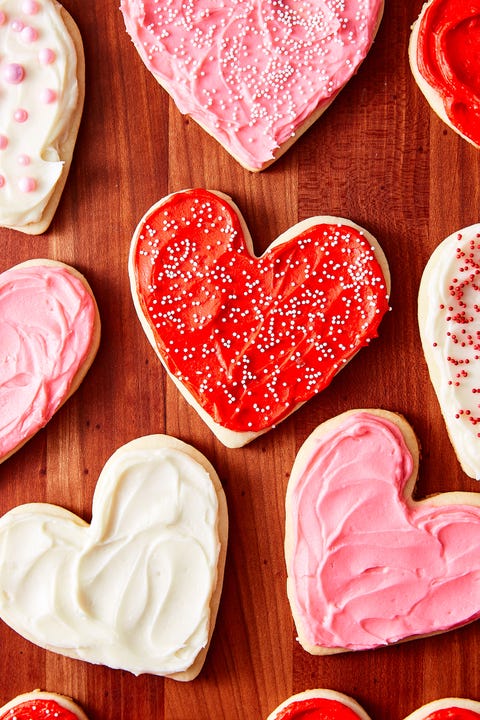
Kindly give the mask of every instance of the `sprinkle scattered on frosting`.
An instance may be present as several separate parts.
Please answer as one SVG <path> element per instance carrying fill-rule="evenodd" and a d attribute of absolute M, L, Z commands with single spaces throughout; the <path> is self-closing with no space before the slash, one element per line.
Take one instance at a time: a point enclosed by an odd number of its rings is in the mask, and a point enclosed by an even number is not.
<path fill-rule="evenodd" d="M 155 335 L 159 352 L 169 370 L 187 389 L 217 423 L 234 431 L 260 431 L 277 422 L 326 386 L 350 358 L 376 334 L 378 326 L 389 305 L 384 277 L 370 244 L 360 232 L 348 225 L 318 224 L 288 241 L 272 247 L 260 258 L 252 257 L 246 249 L 242 229 L 238 218 L 226 201 L 207 191 L 195 190 L 176 193 L 151 211 L 139 232 L 134 258 L 138 293 L 143 311 Z"/>
<path fill-rule="evenodd" d="M 212 133 L 230 152 L 248 166 L 258 168 L 271 159 L 276 149 L 291 138 L 312 112 L 328 103 L 352 76 L 370 48 L 382 8 L 381 0 L 227 0 L 161 0 L 122 0 L 121 7 L 127 28 L 145 64 L 172 96 L 181 112 L 189 114 Z"/>

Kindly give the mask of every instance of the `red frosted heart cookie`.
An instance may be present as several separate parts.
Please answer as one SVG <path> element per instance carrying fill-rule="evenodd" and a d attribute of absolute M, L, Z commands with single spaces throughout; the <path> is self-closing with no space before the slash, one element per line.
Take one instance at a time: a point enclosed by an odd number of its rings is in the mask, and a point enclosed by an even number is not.
<path fill-rule="evenodd" d="M 0 708 L 0 720 L 47 720 L 52 717 L 58 720 L 89 720 L 82 710 L 73 700 L 66 696 L 48 692 L 37 691 L 23 694 L 18 696 Z"/>
<path fill-rule="evenodd" d="M 20 264 L 0 274 L 0 463 L 9 457 L 49 421 L 54 414 L 79 386 L 95 357 L 100 342 L 100 318 L 92 291 L 84 277 L 71 266 L 45 259 L 35 259 Z"/>
<path fill-rule="evenodd" d="M 365 711 L 355 700 L 348 696 L 332 690 L 313 689 L 292 696 L 282 703 L 268 716 L 267 720 L 372 720 Z M 480 720 L 480 703 L 469 699 L 461 698 L 444 698 L 426 704 L 409 715 L 405 720 Z"/>
<path fill-rule="evenodd" d="M 295 694 L 283 702 L 268 716 L 267 720 L 372 720 L 354 699 L 342 693 L 326 689 L 314 689 Z"/>
<path fill-rule="evenodd" d="M 194 3 L 178 0 L 162 3 L 152 0 L 122 0 L 121 7 L 127 29 L 145 65 L 171 96 L 182 113 L 187 113 L 224 146 L 227 151 L 249 170 L 261 170 L 280 156 L 326 109 L 356 71 L 370 49 L 383 13 L 383 0 L 350 0 L 340 3 L 330 0 L 308 0 L 299 4 L 280 0 L 227 0 L 221 3 L 198 0 Z"/>
<path fill-rule="evenodd" d="M 423 7 L 418 19 L 413 25 L 409 48 L 410 65 L 416 81 L 432 108 L 446 124 L 476 147 L 480 146 L 480 0 L 430 0 Z"/>
<path fill-rule="evenodd" d="M 309 218 L 280 236 L 260 258 L 255 257 L 247 228 L 237 208 L 225 195 L 195 188 L 168 196 L 152 207 L 138 225 L 132 241 L 129 268 L 133 298 L 145 332 L 172 379 L 220 440 L 230 447 L 239 447 L 272 427 L 325 387 L 353 356 L 374 337 L 388 305 L 389 277 L 387 262 L 374 237 L 348 220 L 328 217 Z"/>
<path fill-rule="evenodd" d="M 288 580 L 287 589 L 300 643 L 309 652 L 320 655 L 349 650 L 364 650 L 445 631 L 471 622 L 480 617 L 480 594 L 478 582 L 480 571 L 480 493 L 449 492 L 414 502 L 412 494 L 418 471 L 418 446 L 412 429 L 401 416 L 381 410 L 353 410 L 321 424 L 302 446 L 295 461 L 287 489 L 285 550 Z"/>

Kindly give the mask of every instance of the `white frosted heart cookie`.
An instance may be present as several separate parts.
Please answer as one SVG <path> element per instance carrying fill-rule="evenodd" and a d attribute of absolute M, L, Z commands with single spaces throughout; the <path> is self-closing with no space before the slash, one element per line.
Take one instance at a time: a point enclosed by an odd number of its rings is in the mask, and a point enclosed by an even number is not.
<path fill-rule="evenodd" d="M 0 0 L 0 226 L 11 228 L 30 234 L 40 234 L 48 228 L 58 205 L 69 171 L 83 108 L 85 85 L 84 52 L 80 33 L 72 17 L 56 0 Z"/>
<path fill-rule="evenodd" d="M 156 0 L 122 0 L 121 5 L 126 27 L 144 64 L 173 99 L 181 112 L 189 115 L 221 144 L 246 169 L 256 171 L 264 169 L 281 155 L 319 118 L 358 69 L 371 47 L 383 14 L 383 0 L 351 0 L 341 3 L 331 0 L 310 0 L 300 3 L 279 2 L 275 0 L 226 0 L 220 3 L 198 0 L 194 3 L 179 0 L 163 3 Z"/>
<path fill-rule="evenodd" d="M 92 291 L 86 279 L 72 266 L 47 259 L 33 259 L 15 266 L 0 274 L 0 463 L 18 450 L 45 425 L 81 384 L 96 355 L 99 346 L 101 329 L 98 308 Z"/>
<path fill-rule="evenodd" d="M 139 438 L 123 446 L 110 457 L 100 475 L 93 499 L 91 525 L 61 507 L 45 504 L 28 504 L 15 508 L 0 518 L 0 616 L 10 627 L 35 644 L 66 656 L 125 670 L 138 675 L 144 673 L 166 676 L 182 681 L 194 679 L 203 665 L 215 623 L 222 587 L 228 530 L 226 499 L 217 474 L 205 457 L 194 448 L 170 436 L 154 435 Z"/>
<path fill-rule="evenodd" d="M 52 692 L 35 690 L 33 691 L 19 695 L 0 708 L 0 720 L 44 720 L 49 717 L 59 720 L 89 720 L 78 704 L 69 697 Z"/>
<path fill-rule="evenodd" d="M 413 430 L 403 416 L 380 409 L 361 409 L 346 412 L 319 425 L 300 448 L 287 486 L 285 545 L 288 595 L 300 643 L 306 651 L 316 655 L 372 649 L 443 632 L 468 624 L 480 618 L 480 597 L 478 592 L 480 525 L 480 493 L 456 492 L 441 493 L 419 500 L 412 499 L 419 463 L 419 447 Z"/>
<path fill-rule="evenodd" d="M 420 285 L 418 299 L 418 315 L 421 340 L 430 375 L 446 425 L 449 436 L 461 465 L 467 475 L 480 481 L 480 223 L 456 231 L 441 242 L 431 256 L 424 270 Z"/>

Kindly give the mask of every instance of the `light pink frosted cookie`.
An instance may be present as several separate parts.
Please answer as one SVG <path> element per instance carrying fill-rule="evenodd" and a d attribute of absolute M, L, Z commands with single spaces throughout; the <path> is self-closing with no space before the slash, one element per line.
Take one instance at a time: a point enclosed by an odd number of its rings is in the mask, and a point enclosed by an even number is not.
<path fill-rule="evenodd" d="M 454 492 L 434 495 L 420 501 L 413 500 L 412 495 L 418 472 L 418 445 L 412 429 L 402 416 L 382 410 L 354 410 L 342 414 L 320 425 L 301 447 L 294 464 L 287 489 L 285 549 L 287 572 L 287 589 L 300 643 L 308 652 L 319 655 L 339 652 L 365 650 L 446 631 L 469 623 L 480 617 L 480 595 L 478 591 L 480 527 L 480 493 Z"/>
<path fill-rule="evenodd" d="M 54 718 L 57 720 L 89 720 L 82 709 L 69 697 L 55 693 L 37 690 L 18 696 L 0 708 L 0 720 L 44 720 L 48 718 Z"/>
<path fill-rule="evenodd" d="M 0 226 L 11 228 L 30 234 L 43 233 L 50 224 L 60 199 L 69 170 L 82 113 L 85 89 L 83 44 L 77 26 L 67 11 L 55 0 L 0 0 Z"/>
<path fill-rule="evenodd" d="M 181 112 L 188 114 L 219 142 L 244 167 L 253 171 L 262 170 L 280 156 L 326 109 L 356 71 L 371 47 L 383 13 L 383 0 L 352 0 L 342 3 L 331 0 L 307 0 L 301 4 L 274 0 L 230 0 L 213 4 L 207 0 L 160 2 L 156 0 L 121 0 L 121 8 L 127 29 L 145 65 L 173 99 Z"/>
<path fill-rule="evenodd" d="M 0 274 L 0 463 L 12 455 L 51 419 L 54 414 L 78 388 L 95 357 L 100 341 L 100 320 L 98 310 L 92 291 L 85 278 L 74 268 L 59 262 L 43 259 L 35 259 L 20 264 Z"/>

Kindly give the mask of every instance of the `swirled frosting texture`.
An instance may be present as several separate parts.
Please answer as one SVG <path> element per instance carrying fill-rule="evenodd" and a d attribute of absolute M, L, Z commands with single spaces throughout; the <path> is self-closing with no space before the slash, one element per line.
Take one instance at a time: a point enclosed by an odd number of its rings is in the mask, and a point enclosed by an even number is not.
<path fill-rule="evenodd" d="M 93 501 L 91 525 L 61 508 L 44 504 L 20 506 L 0 518 L 0 616 L 17 632 L 39 645 L 62 654 L 134 673 L 170 674 L 187 670 L 208 642 L 211 598 L 216 581 L 219 550 L 217 495 L 210 476 L 204 467 L 182 451 L 168 447 L 143 447 L 141 439 L 119 449 L 107 463 L 99 478 Z"/>
<path fill-rule="evenodd" d="M 181 112 L 189 114 L 223 144 L 225 148 L 243 164 L 255 170 L 274 158 L 275 151 L 292 137 L 300 126 L 319 108 L 329 103 L 355 72 L 371 46 L 383 6 L 380 0 L 349 0 L 339 3 L 334 0 L 239 0 L 177 0 L 167 3 L 156 0 L 122 0 L 121 7 L 127 29 L 144 63 L 173 98 Z"/>
<path fill-rule="evenodd" d="M 335 429 L 312 440 L 302 466 L 296 469 L 294 486 L 289 488 L 293 547 L 287 562 L 290 598 L 295 617 L 299 620 L 310 646 L 334 649 L 362 650 L 393 643 L 406 638 L 443 631 L 472 621 L 480 615 L 480 508 L 473 504 L 439 504 L 438 498 L 415 503 L 405 495 L 405 485 L 412 471 L 412 459 L 399 428 L 390 421 L 367 412 L 357 412 L 345 417 Z M 478 501 L 476 494 L 470 494 L 473 503 Z"/>
<path fill-rule="evenodd" d="M 18 0 L 0 0 L 0 225 L 21 227 L 39 221 L 62 173 L 64 164 L 58 150 L 69 132 L 72 116 L 77 106 L 78 94 L 76 50 L 59 10 L 59 4 L 50 0 L 37 0 L 33 3 L 23 3 Z"/>
<path fill-rule="evenodd" d="M 10 269 L 0 275 L 0 457 L 5 456 L 44 426 L 69 394 L 74 378 L 80 370 L 92 346 L 95 320 L 95 302 L 82 282 L 63 266 L 27 264 Z"/>
<path fill-rule="evenodd" d="M 480 480 L 480 224 L 475 224 L 452 234 L 437 247 L 425 267 L 419 291 L 419 322 L 422 344 L 432 380 L 446 424 L 448 432 L 462 467 L 469 476 Z"/>
<path fill-rule="evenodd" d="M 419 19 L 416 60 L 419 71 L 424 79 L 440 96 L 448 119 L 457 131 L 476 145 L 480 145 L 480 2 L 476 0 L 432 0 L 424 10 Z"/>

